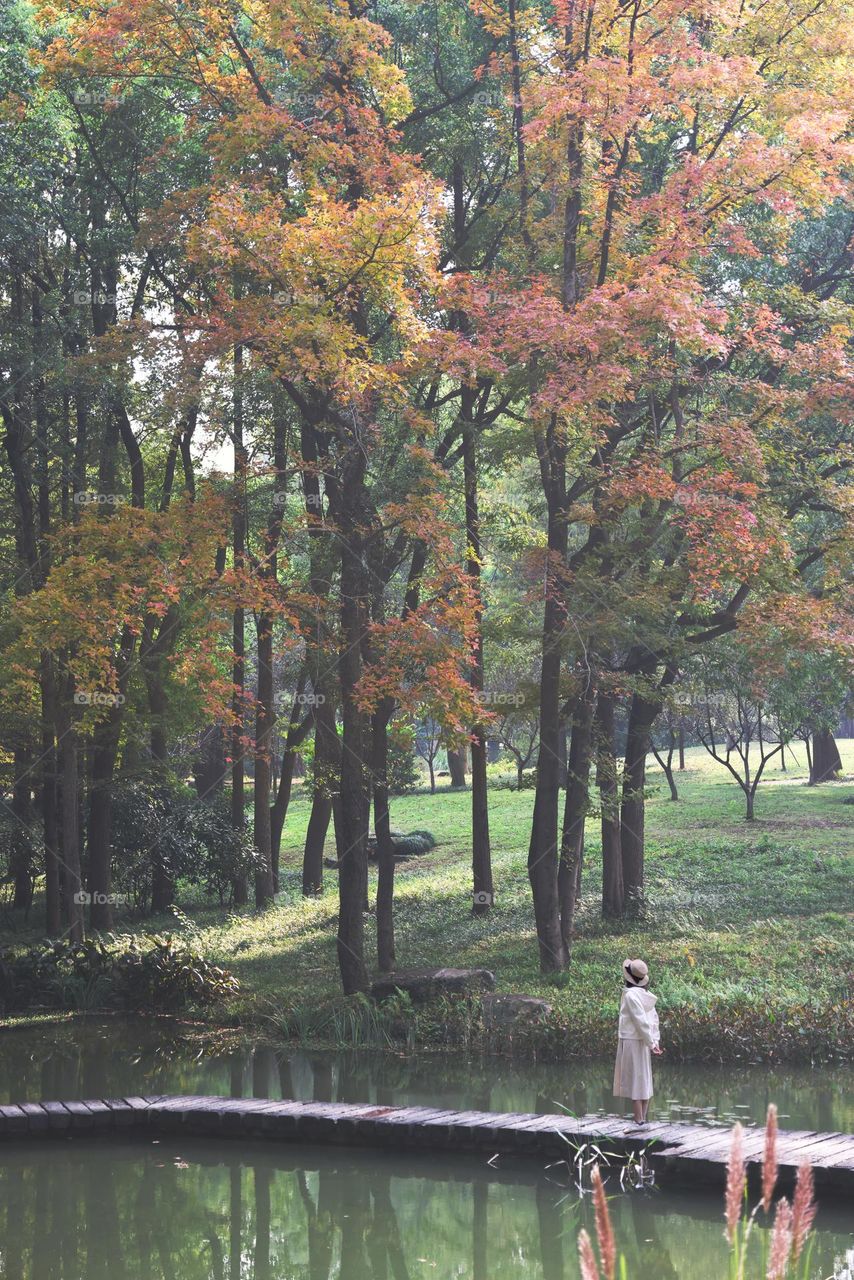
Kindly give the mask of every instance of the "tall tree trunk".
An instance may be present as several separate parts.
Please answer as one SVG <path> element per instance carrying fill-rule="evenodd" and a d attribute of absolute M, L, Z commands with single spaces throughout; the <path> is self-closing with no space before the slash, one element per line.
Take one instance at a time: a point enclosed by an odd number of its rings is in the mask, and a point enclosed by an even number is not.
<path fill-rule="evenodd" d="M 395 967 L 394 891 L 395 857 L 390 824 L 388 775 L 388 727 L 394 705 L 392 699 L 382 699 L 372 717 L 372 760 L 375 838 L 377 843 L 378 873 L 376 909 L 377 947 L 378 967 L 381 972 L 392 972 Z"/>
<path fill-rule="evenodd" d="M 150 718 L 150 753 L 157 777 L 166 778 L 168 769 L 168 753 L 165 723 L 167 696 L 160 672 L 146 662 L 145 670 Z M 155 846 L 152 852 L 152 912 L 156 914 L 165 912 L 174 903 L 176 889 L 174 868 L 167 860 L 163 850 Z"/>
<path fill-rule="evenodd" d="M 568 536 L 565 514 L 566 449 L 557 420 L 552 418 L 545 436 L 538 438 L 537 445 L 548 509 L 548 545 L 545 576 L 545 596 L 540 687 L 539 753 L 532 829 L 528 857 L 528 872 L 533 897 L 541 970 L 550 973 L 565 968 L 568 958 L 561 928 L 558 888 L 558 812 L 559 790 L 560 679 L 563 631 L 566 623 L 565 572 Z"/>
<path fill-rule="evenodd" d="M 87 842 L 87 886 L 91 895 L 90 920 L 93 929 L 108 931 L 113 928 L 111 897 L 112 788 L 117 744 L 114 740 L 114 728 L 107 719 L 95 726 L 92 739 Z"/>
<path fill-rule="evenodd" d="M 367 758 L 367 716 L 357 701 L 356 691 L 362 672 L 362 653 L 369 618 L 365 536 L 368 498 L 364 488 L 366 460 L 361 441 L 346 441 L 349 454 L 344 463 L 332 513 L 338 518 L 341 548 L 340 593 L 340 643 L 338 667 L 342 715 L 342 745 L 340 775 L 340 829 L 338 835 L 339 888 L 338 957 L 344 993 L 348 995 L 368 988 L 368 977 L 364 952 L 364 910 L 367 892 L 367 843 L 369 820 L 369 800 Z"/>
<path fill-rule="evenodd" d="M 686 767 L 685 758 L 685 731 L 684 724 L 680 719 L 678 734 L 679 770 L 684 771 Z"/>
<path fill-rule="evenodd" d="M 305 739 L 314 721 L 313 711 L 302 715 L 308 671 L 303 667 L 300 674 L 287 726 L 278 780 L 270 814 L 271 836 L 271 859 L 274 892 L 278 892 L 281 840 L 284 823 L 287 815 L 298 754 L 297 749 Z"/>
<path fill-rule="evenodd" d="M 278 892 L 280 885 L 280 862 L 282 833 L 289 805 L 297 756 L 297 751 L 286 748 L 281 758 L 280 773 L 270 814 L 271 836 L 271 861 L 274 892 Z"/>
<path fill-rule="evenodd" d="M 323 853 L 327 832 L 337 799 L 338 773 L 340 768 L 341 748 L 336 725 L 335 706 L 330 697 L 316 690 L 332 687 L 323 683 L 314 684 L 314 676 L 312 681 L 318 700 L 315 711 L 314 791 L 304 847 L 302 890 L 305 896 L 312 896 L 321 892 L 323 879 Z"/>
<path fill-rule="evenodd" d="M 472 665 L 470 669 L 470 682 L 476 694 L 483 693 L 484 675 L 481 582 L 481 544 L 473 393 L 464 387 L 461 408 L 463 424 L 463 453 L 467 552 L 466 571 L 476 598 L 475 641 Z M 491 858 L 487 780 L 486 731 L 481 721 L 472 727 L 471 755 L 472 833 L 473 915 L 487 914 L 493 903 L 494 890 Z"/>
<path fill-rule="evenodd" d="M 32 771 L 32 751 L 29 744 L 17 744 L 13 752 L 13 778 L 11 810 L 16 820 L 10 870 L 14 881 L 13 907 L 28 911 L 32 902 L 33 880 L 31 829 L 33 824 L 31 775 Z"/>
<path fill-rule="evenodd" d="M 623 867 L 621 852 L 621 830 L 614 734 L 615 697 L 611 692 L 600 691 L 597 698 L 596 711 L 597 785 L 600 793 L 602 846 L 602 914 L 607 917 L 618 917 L 624 914 L 625 905 Z"/>
<path fill-rule="evenodd" d="M 193 772 L 196 791 L 199 799 L 208 803 L 222 794 L 227 768 L 223 727 L 222 723 L 215 723 L 202 733 L 198 752 L 193 765 Z"/>
<path fill-rule="evenodd" d="M 334 816 L 337 824 L 340 817 L 338 794 L 341 747 L 336 725 L 336 700 L 333 696 L 334 683 L 329 673 L 334 662 L 325 613 L 334 569 L 326 547 L 327 532 L 323 517 L 323 495 L 320 481 L 322 469 L 315 426 L 304 418 L 301 424 L 302 479 L 310 556 L 309 595 L 315 602 L 316 616 L 312 618 L 313 632 L 307 640 L 307 663 L 314 701 L 314 786 L 311 810 L 305 838 L 301 892 L 308 897 L 321 892 L 323 879 L 323 851 L 330 820 Z"/>
<path fill-rule="evenodd" d="M 272 616 L 265 611 L 258 614 L 257 639 L 257 689 L 255 735 L 254 780 L 254 843 L 259 856 L 260 867 L 256 870 L 255 885 L 255 902 L 258 909 L 268 905 L 273 899 L 272 839 L 271 814 L 272 759 L 271 755 L 274 720 L 273 625 Z"/>
<path fill-rule="evenodd" d="M 245 827 L 245 747 L 243 741 L 245 734 L 245 609 L 239 607 L 234 610 L 232 647 L 233 651 L 232 680 L 233 684 L 231 750 L 231 823 L 234 830 L 242 832 Z M 233 357 L 233 436 L 234 458 L 234 504 L 232 520 L 232 543 L 235 574 L 243 574 L 246 564 L 246 473 L 248 459 L 244 443 L 243 420 L 243 347 L 236 345 Z M 244 906 L 248 901 L 248 880 L 245 871 L 234 878 L 233 897 L 235 906 Z"/>
<path fill-rule="evenodd" d="M 41 729 L 41 803 L 45 857 L 45 928 L 48 937 L 57 937 L 61 931 L 61 909 L 59 871 L 59 825 L 57 779 L 57 757 L 54 726 L 56 693 L 53 660 L 45 651 L 40 659 Z"/>
<path fill-rule="evenodd" d="M 82 941 L 84 936 L 84 917 L 80 862 L 78 790 L 78 750 L 77 737 L 72 718 L 74 688 L 73 679 L 68 675 L 63 679 L 56 705 L 56 734 L 60 755 L 62 798 L 62 852 L 68 937 L 75 942 Z"/>
<path fill-rule="evenodd" d="M 661 699 L 645 697 L 636 692 L 631 699 L 627 734 L 621 812 L 621 837 L 623 876 L 626 906 L 630 914 L 639 914 L 643 906 L 644 882 L 644 834 L 646 761 L 650 748 L 651 728 L 661 708 Z"/>
<path fill-rule="evenodd" d="M 579 701 L 572 721 L 568 760 L 565 806 L 558 880 L 562 938 L 569 954 L 574 919 L 578 897 L 583 856 L 586 815 L 589 807 L 589 781 L 592 747 L 592 735 L 595 695 L 591 682 Z"/>
<path fill-rule="evenodd" d="M 90 919 L 93 928 L 106 931 L 113 928 L 111 897 L 112 818 L 112 790 L 127 688 L 133 657 L 136 651 L 136 635 L 125 625 L 114 660 L 116 695 L 106 714 L 96 725 L 92 735 L 91 772 L 87 850 L 87 883 L 91 894 Z"/>
<path fill-rule="evenodd" d="M 826 728 L 815 731 L 813 735 L 812 758 L 810 777 L 809 781 L 811 785 L 819 784 L 831 780 L 842 772 L 842 761 L 835 738 L 831 730 Z"/>

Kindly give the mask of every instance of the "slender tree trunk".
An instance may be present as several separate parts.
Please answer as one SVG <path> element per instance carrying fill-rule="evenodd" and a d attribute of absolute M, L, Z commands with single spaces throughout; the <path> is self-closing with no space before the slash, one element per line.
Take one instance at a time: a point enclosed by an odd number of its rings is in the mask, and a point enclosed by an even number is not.
<path fill-rule="evenodd" d="M 42 720 L 41 755 L 41 800 L 45 861 L 45 924 L 47 937 L 57 937 L 61 931 L 61 911 L 58 846 L 59 838 L 58 826 L 57 757 L 54 728 L 56 695 L 53 662 L 49 654 L 43 652 L 40 664 L 41 716 Z"/>
<path fill-rule="evenodd" d="M 16 820 L 10 870 L 14 879 L 13 902 L 14 908 L 28 911 L 32 902 L 33 885 L 32 868 L 30 858 L 31 849 L 30 834 L 33 819 L 31 794 L 32 750 L 28 744 L 15 745 L 13 756 L 13 780 L 11 810 Z"/>
<path fill-rule="evenodd" d="M 660 700 L 644 698 L 636 692 L 632 698 L 629 715 L 621 806 L 621 838 L 624 890 L 627 909 L 632 915 L 642 911 L 644 887 L 644 835 L 646 760 L 650 747 L 651 727 L 660 710 Z"/>
<path fill-rule="evenodd" d="M 337 730 L 334 704 L 326 694 L 319 693 L 324 700 L 316 705 L 315 716 L 314 791 L 304 847 L 302 892 L 309 897 L 321 892 L 323 879 L 323 852 L 330 819 L 333 815 L 333 795 L 338 783 L 338 771 L 340 767 L 341 748 Z"/>
<path fill-rule="evenodd" d="M 545 594 L 540 691 L 539 751 L 534 809 L 528 857 L 528 874 L 532 889 L 541 971 L 550 972 L 565 969 L 568 957 L 561 929 L 558 887 L 558 812 L 559 790 L 560 679 L 563 634 L 567 615 L 564 578 L 568 538 L 565 511 L 566 447 L 561 438 L 556 420 L 552 419 L 545 437 L 537 442 L 548 509 L 548 544 L 545 579 Z"/>
<path fill-rule="evenodd" d="M 222 723 L 215 723 L 202 733 L 198 753 L 193 764 L 194 783 L 198 797 L 202 802 L 210 802 L 222 794 L 227 770 L 225 755 L 225 742 Z"/>
<path fill-rule="evenodd" d="M 470 681 L 475 694 L 482 694 L 484 681 L 481 581 L 481 545 L 478 488 L 478 475 L 472 393 L 464 388 L 461 412 L 463 420 L 463 453 L 467 552 L 466 571 L 476 597 L 476 635 Z M 487 780 L 486 733 L 482 722 L 473 725 L 471 745 L 473 914 L 487 914 L 493 903 L 494 890 L 491 858 Z"/>
<path fill-rule="evenodd" d="M 357 700 L 356 691 L 362 672 L 362 652 L 369 618 L 365 536 L 367 496 L 364 490 L 366 459 L 361 443 L 348 443 L 349 457 L 344 465 L 336 504 L 341 547 L 340 596 L 340 643 L 338 667 L 342 715 L 342 746 L 340 772 L 340 821 L 338 835 L 339 891 L 338 960 L 345 995 L 368 989 L 368 975 L 365 961 L 363 913 L 367 894 L 367 842 L 369 822 L 368 770 L 366 766 L 368 718 Z"/>
<path fill-rule="evenodd" d="M 671 802 L 678 802 L 679 796 L 673 766 L 673 759 L 675 748 L 674 738 L 671 732 L 670 744 L 666 754 L 663 754 L 650 742 L 652 752 L 657 762 L 663 771 L 669 787 Z"/>
<path fill-rule="evenodd" d="M 289 805 L 297 756 L 297 751 L 286 748 L 281 758 L 280 773 L 270 816 L 271 832 L 271 858 L 274 892 L 278 892 L 279 888 L 281 841 L 283 829 Z"/>
<path fill-rule="evenodd" d="M 305 739 L 314 721 L 314 713 L 301 714 L 308 671 L 303 667 L 297 685 L 288 723 L 278 779 L 270 815 L 271 835 L 271 859 L 274 892 L 278 892 L 281 839 L 284 824 L 287 814 L 298 755 L 297 748 Z"/>
<path fill-rule="evenodd" d="M 258 615 L 257 640 L 257 687 L 254 770 L 254 840 L 261 865 L 256 871 L 255 884 L 255 906 L 262 909 L 273 900 L 271 803 L 272 767 L 271 755 L 274 721 L 273 624 L 271 615 L 265 611 Z"/>
<path fill-rule="evenodd" d="M 684 724 L 680 721 L 678 733 L 679 770 L 684 771 L 686 767 L 685 760 L 685 731 Z"/>
<path fill-rule="evenodd" d="M 168 753 L 165 724 L 167 696 L 160 674 L 152 665 L 146 664 L 147 692 L 151 719 L 150 750 L 157 774 L 164 779 L 167 775 L 168 765 Z M 174 903 L 176 894 L 175 873 L 163 850 L 155 846 L 152 853 L 152 896 L 151 909 L 154 914 L 164 913 Z"/>
<path fill-rule="evenodd" d="M 612 693 L 599 691 L 596 707 L 597 785 L 600 792 L 602 844 L 602 914 L 607 917 L 619 917 L 624 914 L 625 906 L 623 867 L 621 852 L 621 827 L 614 736 L 615 697 Z"/>
<path fill-rule="evenodd" d="M 239 607 L 234 610 L 232 647 L 233 651 L 232 681 L 234 691 L 232 701 L 231 763 L 231 823 L 235 831 L 243 831 L 245 827 L 245 747 L 243 742 L 245 713 L 245 609 Z M 243 348 L 238 344 L 234 349 L 233 375 L 234 506 L 232 520 L 233 568 L 238 575 L 244 572 L 246 563 L 246 471 L 248 460 L 243 437 Z M 235 906 L 244 906 L 248 901 L 248 882 L 246 874 L 242 872 L 234 878 L 233 897 Z"/>
<path fill-rule="evenodd" d="M 304 846 L 302 885 L 303 895 L 311 896 L 321 892 L 323 877 L 323 851 L 330 820 L 334 815 L 337 824 L 339 818 L 338 791 L 341 748 L 336 725 L 336 700 L 332 697 L 333 683 L 328 674 L 335 662 L 324 616 L 334 569 L 325 546 L 326 532 L 323 519 L 323 495 L 320 482 L 322 463 L 318 451 L 318 437 L 314 426 L 304 419 L 301 425 L 301 450 L 304 464 L 302 477 L 310 557 L 309 594 L 316 603 L 316 616 L 312 618 L 313 633 L 307 643 L 307 664 L 315 701 L 314 786 L 311 811 Z"/>
<path fill-rule="evenodd" d="M 578 898 L 583 857 L 586 813 L 589 807 L 589 779 L 592 749 L 592 736 L 595 695 L 591 684 L 581 697 L 572 722 L 568 759 L 565 806 L 558 881 L 560 904 L 562 938 L 569 954 L 573 925 Z"/>
<path fill-rule="evenodd" d="M 56 705 L 56 734 L 60 755 L 62 795 L 62 850 L 68 935 L 71 941 L 82 942 L 84 935 L 84 917 L 80 863 L 78 788 L 78 752 L 77 737 L 72 718 L 74 686 L 71 677 L 65 676 Z"/>
<path fill-rule="evenodd" d="M 91 895 L 90 920 L 93 929 L 107 931 L 113 929 L 113 916 L 110 898 L 111 888 L 112 790 L 117 743 L 114 737 L 114 729 L 109 720 L 104 720 L 96 726 L 92 739 L 87 850 L 87 885 Z"/>
<path fill-rule="evenodd" d="M 374 829 L 377 843 L 378 871 L 376 914 L 378 968 L 382 972 L 392 972 L 395 967 L 394 890 L 395 859 L 390 822 L 388 778 L 388 726 L 393 709 L 392 699 L 383 699 L 372 717 L 372 760 L 374 808 Z"/>
<path fill-rule="evenodd" d="M 125 625 L 115 657 L 117 699 L 95 727 L 92 738 L 87 855 L 87 882 L 91 895 L 90 920 L 93 928 L 109 932 L 113 926 L 111 899 L 112 819 L 112 791 L 127 687 L 132 661 L 137 645 L 136 635 Z M 151 728 L 163 732 L 162 715 Z M 165 760 L 165 744 L 162 755 Z"/>

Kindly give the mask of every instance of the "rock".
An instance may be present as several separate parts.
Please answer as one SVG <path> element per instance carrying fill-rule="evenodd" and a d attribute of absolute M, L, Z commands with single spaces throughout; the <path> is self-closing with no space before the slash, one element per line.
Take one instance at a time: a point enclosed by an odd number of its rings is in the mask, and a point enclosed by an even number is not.
<path fill-rule="evenodd" d="M 431 851 L 436 845 L 436 840 L 431 832 L 424 830 L 417 830 L 406 834 L 396 831 L 391 832 L 395 855 L 395 862 L 398 863 Z M 377 861 L 378 857 L 376 835 L 369 834 L 367 842 L 367 855 L 369 861 Z M 339 869 L 340 865 L 336 859 L 324 857 L 324 866 L 333 869 Z"/>
<path fill-rule="evenodd" d="M 482 1004 L 485 1027 L 489 1030 L 508 1031 L 525 1028 L 540 1022 L 544 1022 L 552 1012 L 552 1005 L 543 999 L 527 995 L 489 993 L 483 996 Z"/>
<path fill-rule="evenodd" d="M 485 969 L 465 969 L 442 968 L 434 969 L 401 971 L 378 979 L 371 985 L 371 995 L 378 1000 L 386 999 L 399 990 L 409 995 L 413 1003 L 421 1003 L 439 996 L 487 992 L 494 990 L 495 978 L 493 973 Z"/>

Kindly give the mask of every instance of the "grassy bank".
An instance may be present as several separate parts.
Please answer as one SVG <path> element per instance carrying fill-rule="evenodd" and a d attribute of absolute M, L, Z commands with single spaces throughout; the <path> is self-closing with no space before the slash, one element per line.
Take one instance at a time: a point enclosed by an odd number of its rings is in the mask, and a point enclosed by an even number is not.
<path fill-rule="evenodd" d="M 854 741 L 841 744 L 848 781 L 807 788 L 804 767 L 772 770 L 759 790 L 756 821 L 744 822 L 741 792 L 701 750 L 688 751 L 688 770 L 678 775 L 680 800 L 672 803 L 660 771 L 652 767 L 647 822 L 648 915 L 628 928 L 601 921 L 597 905 L 601 868 L 598 821 L 589 819 L 583 895 L 570 971 L 556 980 L 540 976 L 525 863 L 533 793 L 494 787 L 490 815 L 497 903 L 486 918 L 470 915 L 469 793 L 443 790 L 400 798 L 393 803 L 393 823 L 400 829 L 428 828 L 438 839 L 437 849 L 398 868 L 396 892 L 398 967 L 430 965 L 483 966 L 495 971 L 499 991 L 539 995 L 553 1006 L 548 1021 L 513 1044 L 514 1051 L 557 1056 L 610 1052 L 614 1040 L 621 960 L 629 954 L 647 958 L 660 1002 L 665 1046 L 675 1058 L 817 1060 L 854 1055 L 854 806 Z M 299 891 L 301 846 L 308 815 L 308 801 L 297 792 L 289 813 L 283 841 L 282 891 L 276 906 L 263 914 L 230 915 L 201 904 L 189 910 L 204 954 L 232 970 L 243 988 L 229 1016 L 331 1040 L 382 1040 L 402 1033 L 400 1012 L 382 1019 L 339 1001 L 335 949 L 337 873 L 328 870 L 322 897 L 305 901 Z M 484 1042 L 477 1007 L 458 1002 L 413 1016 L 403 1010 L 409 1036 L 422 1043 Z M 374 956 L 372 915 L 366 922 L 370 954 Z"/>
<path fill-rule="evenodd" d="M 812 788 L 805 786 L 805 767 L 773 770 L 759 792 L 756 821 L 744 822 L 740 791 L 701 750 L 691 750 L 679 779 L 680 801 L 670 802 L 662 774 L 653 768 L 647 820 L 648 918 L 627 930 L 602 921 L 597 907 L 601 862 L 597 820 L 588 821 L 585 885 L 571 970 L 557 981 L 539 975 L 525 862 L 533 796 L 530 791 L 492 790 L 490 815 L 497 902 L 487 918 L 470 915 L 469 794 L 447 790 L 396 799 L 392 819 L 399 829 L 429 828 L 440 842 L 434 852 L 400 867 L 396 878 L 398 966 L 446 964 L 492 968 L 500 990 L 540 995 L 553 1006 L 553 1018 L 534 1038 L 538 1049 L 549 1054 L 607 1052 L 613 1043 L 621 961 L 626 955 L 643 954 L 653 967 L 669 1051 L 679 1056 L 814 1058 L 854 1054 L 854 807 L 854 786 L 845 781 Z M 204 945 L 240 978 L 249 1007 L 297 1010 L 298 1025 L 309 1026 L 318 1003 L 337 994 L 334 936 L 337 887 L 335 873 L 329 871 L 323 897 L 307 903 L 299 894 L 299 860 L 309 805 L 297 796 L 289 814 L 283 845 L 283 889 L 280 904 L 264 916 L 217 920 L 212 912 L 203 915 Z M 476 1015 L 456 1009 L 456 1034 L 480 1037 Z M 430 1014 L 416 1031 L 431 1038 L 442 1036 L 441 1020 Z M 842 744 L 847 774 L 854 772 L 854 742 Z"/>

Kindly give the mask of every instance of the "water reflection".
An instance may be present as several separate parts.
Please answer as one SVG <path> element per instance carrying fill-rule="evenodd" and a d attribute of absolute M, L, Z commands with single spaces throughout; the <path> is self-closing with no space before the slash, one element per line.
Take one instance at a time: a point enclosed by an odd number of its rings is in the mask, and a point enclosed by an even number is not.
<path fill-rule="evenodd" d="M 13 1280 L 313 1280 L 578 1280 L 576 1237 L 581 1225 L 593 1230 L 590 1200 L 547 1180 L 530 1163 L 495 1171 L 475 1160 L 304 1149 L 298 1152 L 252 1143 L 239 1153 L 233 1145 L 214 1142 L 134 1144 L 76 1139 L 72 1142 L 5 1145 L 0 1173 L 0 1275 Z M 720 1204 L 697 1197 L 645 1192 L 612 1199 L 615 1228 L 634 1280 L 709 1280 L 726 1272 Z M 812 1275 L 845 1276 L 844 1259 L 854 1245 L 853 1224 L 836 1212 L 821 1218 Z"/>
<path fill-rule="evenodd" d="M 552 1112 L 564 1107 L 578 1114 L 615 1109 L 611 1091 L 611 1062 L 572 1061 L 562 1064 L 515 1064 L 505 1059 L 467 1059 L 449 1054 L 403 1058 L 388 1054 L 280 1052 L 264 1047 L 236 1049 L 207 1044 L 177 1024 L 111 1020 L 0 1031 L 0 1101 L 13 1101 L 185 1092 L 410 1105 L 443 1105 L 455 1108 Z M 763 1121 L 769 1101 L 777 1102 L 785 1127 L 854 1132 L 854 1068 L 768 1068 L 761 1066 L 710 1066 L 664 1063 L 656 1067 L 655 1113 L 678 1119 Z"/>

